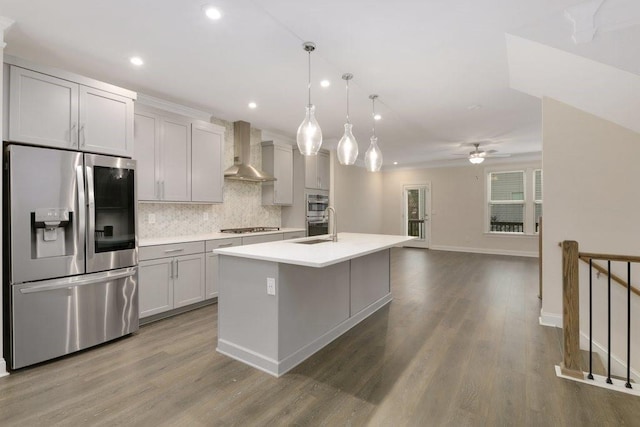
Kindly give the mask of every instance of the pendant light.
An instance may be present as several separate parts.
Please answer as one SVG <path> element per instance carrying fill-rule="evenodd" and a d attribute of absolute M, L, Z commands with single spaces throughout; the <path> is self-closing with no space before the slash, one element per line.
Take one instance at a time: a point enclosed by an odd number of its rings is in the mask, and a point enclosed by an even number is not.
<path fill-rule="evenodd" d="M 308 77 L 308 104 L 306 108 L 306 113 L 305 118 L 298 128 L 296 137 L 298 148 L 301 154 L 308 156 L 317 155 L 322 143 L 322 132 L 315 117 L 315 107 L 311 102 L 311 54 L 315 49 L 315 44 L 312 42 L 305 42 L 302 47 L 309 54 Z"/>
<path fill-rule="evenodd" d="M 353 75 L 349 73 L 342 74 L 342 79 L 346 81 L 347 112 L 346 118 L 346 122 L 344 126 L 344 133 L 337 146 L 337 156 L 340 164 L 345 165 L 353 165 L 356 161 L 358 154 L 358 144 L 352 132 L 352 125 L 349 119 L 349 82 L 353 77 Z"/>
<path fill-rule="evenodd" d="M 382 164 L 383 160 L 381 151 L 377 144 L 377 140 L 375 128 L 376 124 L 375 115 L 375 101 L 378 96 L 374 94 L 369 96 L 372 101 L 372 109 L 373 133 L 371 139 L 371 143 L 365 154 L 365 163 L 366 169 L 370 172 L 375 172 L 380 171 Z"/>

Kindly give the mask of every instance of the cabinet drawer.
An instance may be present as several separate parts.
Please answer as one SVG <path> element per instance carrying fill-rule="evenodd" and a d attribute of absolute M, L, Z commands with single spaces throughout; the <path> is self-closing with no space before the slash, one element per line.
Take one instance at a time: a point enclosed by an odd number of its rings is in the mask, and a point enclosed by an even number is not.
<path fill-rule="evenodd" d="M 141 247 L 139 249 L 139 257 L 140 261 L 162 258 L 167 257 L 171 257 L 194 254 L 203 253 L 205 246 L 203 241 L 191 242 L 171 244 L 151 246 Z"/>
<path fill-rule="evenodd" d="M 293 232 L 287 232 L 283 233 L 283 240 L 293 239 L 306 237 L 306 232 L 304 231 L 297 231 Z"/>
<path fill-rule="evenodd" d="M 236 246 L 242 245 L 242 238 L 229 238 L 227 239 L 222 239 L 210 240 L 206 241 L 206 252 L 210 252 L 216 249 L 221 248 Z"/>
<path fill-rule="evenodd" d="M 242 244 L 245 245 L 261 243 L 283 240 L 282 233 L 276 233 L 272 234 L 254 236 L 250 236 L 242 237 Z"/>

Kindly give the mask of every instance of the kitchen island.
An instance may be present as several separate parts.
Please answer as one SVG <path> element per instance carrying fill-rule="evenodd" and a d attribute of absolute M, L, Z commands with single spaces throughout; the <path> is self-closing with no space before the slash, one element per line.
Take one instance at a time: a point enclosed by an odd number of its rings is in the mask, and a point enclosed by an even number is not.
<path fill-rule="evenodd" d="M 214 250 L 219 256 L 218 342 L 217 351 L 276 376 L 284 374 L 392 300 L 390 289 L 390 248 L 408 241 L 413 237 L 372 234 L 339 233 L 337 242 L 331 241 L 329 235 Z"/>

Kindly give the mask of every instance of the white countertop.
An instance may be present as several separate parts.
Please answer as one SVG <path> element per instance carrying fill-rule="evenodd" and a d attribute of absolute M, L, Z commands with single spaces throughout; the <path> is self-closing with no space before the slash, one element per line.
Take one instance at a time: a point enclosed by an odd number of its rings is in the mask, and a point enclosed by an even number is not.
<path fill-rule="evenodd" d="M 306 230 L 303 228 L 281 228 L 280 230 L 274 231 L 255 232 L 249 233 L 241 233 L 237 234 L 233 233 L 211 233 L 192 235 L 168 237 L 139 239 L 139 247 L 151 246 L 169 244 L 202 241 L 224 239 L 273 234 L 304 231 Z"/>
<path fill-rule="evenodd" d="M 338 233 L 338 242 L 329 241 L 317 244 L 301 244 L 295 242 L 318 239 L 330 239 L 330 235 L 316 236 L 289 240 L 264 243 L 228 248 L 216 249 L 213 253 L 232 256 L 320 268 L 389 248 L 414 239 L 414 237 L 394 235 L 348 233 Z"/>

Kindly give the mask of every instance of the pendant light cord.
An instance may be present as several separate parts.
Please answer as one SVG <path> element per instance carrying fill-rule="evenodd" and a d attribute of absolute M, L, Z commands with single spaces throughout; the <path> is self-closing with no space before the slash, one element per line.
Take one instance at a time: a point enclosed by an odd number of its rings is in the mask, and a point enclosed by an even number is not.
<path fill-rule="evenodd" d="M 375 107 L 375 98 L 376 97 L 372 98 L 372 113 L 373 125 L 372 129 L 373 133 L 373 137 L 376 137 L 376 132 Z"/>
<path fill-rule="evenodd" d="M 310 108 L 312 104 L 311 103 L 311 51 L 309 51 L 308 54 L 308 94 L 309 108 Z"/>
<path fill-rule="evenodd" d="M 346 82 L 346 86 L 347 104 L 347 121 L 348 125 L 350 123 L 349 114 L 349 79 L 347 79 Z"/>

